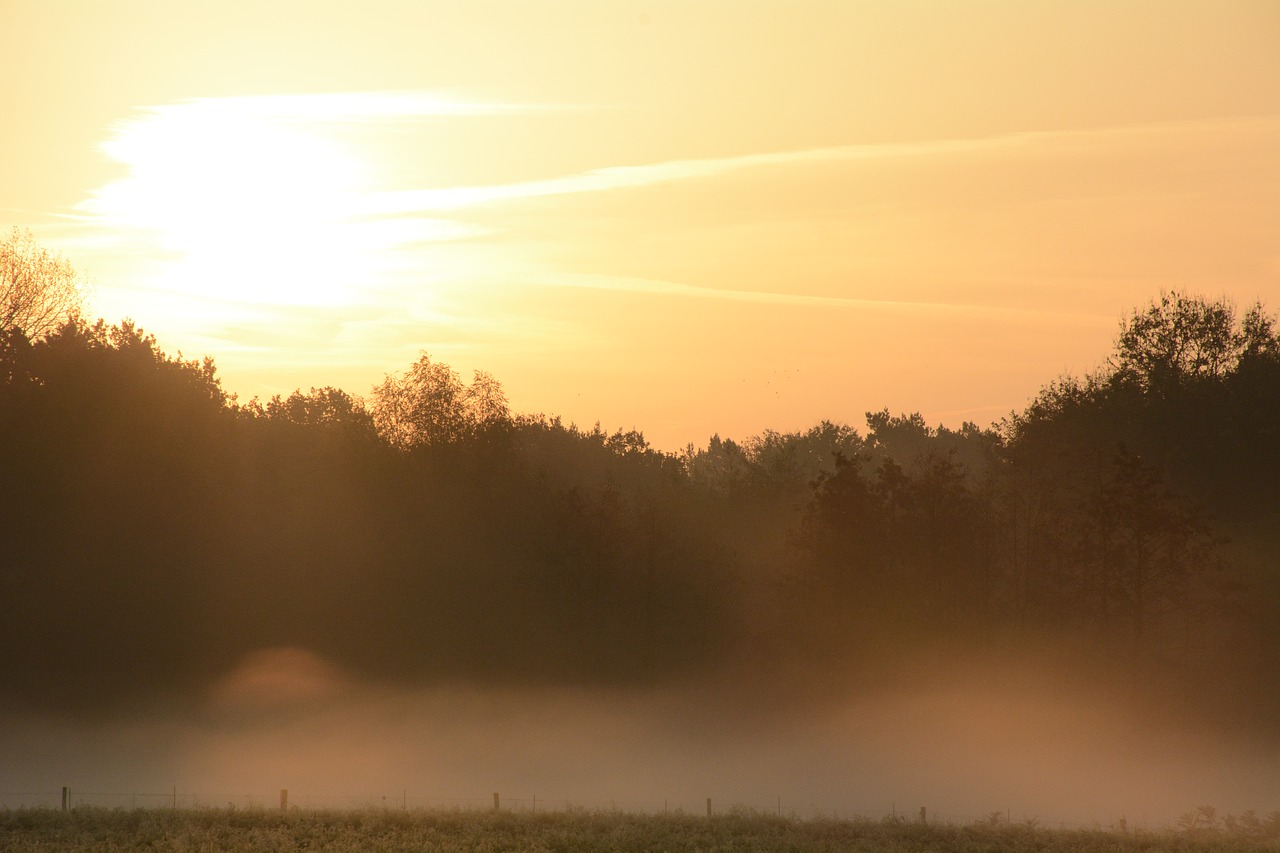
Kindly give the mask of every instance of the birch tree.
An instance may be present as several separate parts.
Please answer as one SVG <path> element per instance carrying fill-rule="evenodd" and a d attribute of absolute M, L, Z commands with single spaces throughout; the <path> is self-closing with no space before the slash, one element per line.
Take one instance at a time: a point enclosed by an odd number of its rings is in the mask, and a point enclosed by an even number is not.
<path fill-rule="evenodd" d="M 78 316 L 83 309 L 86 285 L 68 261 L 38 245 L 30 232 L 15 227 L 8 239 L 0 240 L 0 330 L 16 329 L 30 339 L 40 338 L 52 331 L 65 321 Z"/>

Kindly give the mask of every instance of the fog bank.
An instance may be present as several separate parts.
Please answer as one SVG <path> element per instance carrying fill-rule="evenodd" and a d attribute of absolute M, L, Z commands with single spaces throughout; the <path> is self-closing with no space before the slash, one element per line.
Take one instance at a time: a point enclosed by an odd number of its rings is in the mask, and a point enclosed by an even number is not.
<path fill-rule="evenodd" d="M 5 806 L 40 805 L 38 794 L 69 785 L 80 801 L 108 805 L 165 805 L 164 799 L 123 795 L 176 793 L 183 804 L 273 807 L 282 787 L 300 807 L 397 806 L 487 808 L 498 791 L 506 808 L 569 807 L 703 811 L 708 796 L 717 810 L 738 806 L 810 817 L 821 814 L 878 819 L 895 812 L 915 817 L 921 805 L 936 819 L 970 823 L 999 810 L 1015 821 L 1034 818 L 1047 825 L 1170 825 L 1184 812 L 1209 803 L 1223 812 L 1274 811 L 1280 784 L 1280 750 L 1269 744 L 1157 723 L 1142 710 L 1016 678 L 966 677 L 815 702 L 732 681 L 644 690 L 455 687 L 404 691 L 361 683 L 303 649 L 276 649 L 248 658 L 192 708 L 95 722 L 11 714 L 0 729 Z"/>

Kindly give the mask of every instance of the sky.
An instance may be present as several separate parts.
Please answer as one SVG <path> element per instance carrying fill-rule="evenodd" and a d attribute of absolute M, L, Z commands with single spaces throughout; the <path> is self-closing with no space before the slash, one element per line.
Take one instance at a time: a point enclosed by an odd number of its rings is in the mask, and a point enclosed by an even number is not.
<path fill-rule="evenodd" d="M 22 227 L 68 258 L 92 281 L 90 315 L 137 321 L 170 352 L 214 356 L 225 386 L 243 400 L 333 384 L 358 395 L 427 351 L 463 373 L 485 369 L 502 381 L 514 409 L 643 432 L 663 450 L 834 420 L 860 425 L 867 410 L 920 411 L 930 423 L 987 425 L 1022 407 L 1054 377 L 1095 369 L 1107 355 L 1122 317 L 1170 288 L 1280 307 L 1280 5 L 1271 0 L 782 2 L 635 2 L 612 0 L 541 2 L 93 2 L 0 0 L 0 115 L 0 228 Z"/>

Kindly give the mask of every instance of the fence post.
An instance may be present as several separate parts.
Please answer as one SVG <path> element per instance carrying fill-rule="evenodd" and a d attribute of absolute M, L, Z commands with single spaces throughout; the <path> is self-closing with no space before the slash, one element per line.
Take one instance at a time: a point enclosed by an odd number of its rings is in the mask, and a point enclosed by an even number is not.
<path fill-rule="evenodd" d="M 706 802 L 707 816 L 710 817 L 712 816 L 712 801 L 710 797 L 706 797 Z"/>
<path fill-rule="evenodd" d="M 921 806 L 919 814 L 921 824 L 927 824 L 927 815 L 925 806 Z"/>
<path fill-rule="evenodd" d="M 69 788 L 66 786 L 62 786 L 62 811 L 64 812 L 68 811 L 69 805 Z"/>
<path fill-rule="evenodd" d="M 494 792 L 493 797 L 493 805 L 494 811 L 500 811 L 500 801 L 498 792 Z"/>
<path fill-rule="evenodd" d="M 288 789 L 280 789 L 280 808 L 282 811 L 286 811 L 288 807 Z"/>

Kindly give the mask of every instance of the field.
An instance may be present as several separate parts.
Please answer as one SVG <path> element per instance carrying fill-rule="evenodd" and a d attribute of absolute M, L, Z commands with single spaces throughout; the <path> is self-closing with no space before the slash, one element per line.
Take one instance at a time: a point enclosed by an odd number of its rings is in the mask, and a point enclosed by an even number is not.
<path fill-rule="evenodd" d="M 645 815 L 614 811 L 523 812 L 378 810 L 342 811 L 213 809 L 145 810 L 79 808 L 66 813 L 50 809 L 0 810 L 0 849 L 7 851 L 129 850 L 174 851 L 770 851 L 932 851 L 998 853 L 1076 851 L 1195 851 L 1280 851 L 1280 840 L 1215 829 L 1193 831 L 1135 832 L 1048 829 L 1031 825 L 924 825 L 889 821 L 803 820 L 742 811 L 707 818 L 683 813 Z"/>

